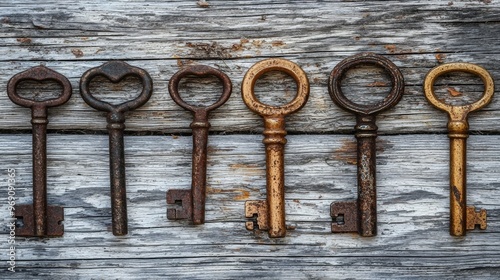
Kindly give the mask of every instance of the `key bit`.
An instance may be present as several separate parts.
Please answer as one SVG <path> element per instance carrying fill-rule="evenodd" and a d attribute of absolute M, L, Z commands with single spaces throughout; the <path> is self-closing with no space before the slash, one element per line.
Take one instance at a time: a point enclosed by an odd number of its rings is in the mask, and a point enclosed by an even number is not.
<path fill-rule="evenodd" d="M 358 197 L 356 201 L 346 202 L 335 202 L 331 204 L 332 233 L 357 232 L 362 236 L 375 236 L 377 232 L 376 185 L 376 140 L 378 128 L 375 123 L 377 114 L 393 107 L 400 101 L 404 91 L 404 79 L 398 68 L 389 60 L 382 56 L 371 53 L 361 53 L 341 61 L 332 71 L 329 78 L 329 92 L 333 102 L 343 109 L 356 115 L 355 137 L 357 138 L 357 167 Z M 392 84 L 392 88 L 388 95 L 381 101 L 375 104 L 364 105 L 355 103 L 346 98 L 341 89 L 341 82 L 348 70 L 356 66 L 364 64 L 371 64 L 382 68 L 389 74 Z"/>
<path fill-rule="evenodd" d="M 44 66 L 38 66 L 17 74 L 10 79 L 7 86 L 7 92 L 10 99 L 16 104 L 24 107 L 31 108 L 32 116 L 31 120 L 33 133 L 33 204 L 29 205 L 20 205 L 16 206 L 15 213 L 16 218 L 23 221 L 23 226 L 16 228 L 16 235 L 29 237 L 33 236 L 42 237 L 62 236 L 64 232 L 64 226 L 61 224 L 64 219 L 64 212 L 62 207 L 47 205 L 47 153 L 46 148 L 48 119 L 47 114 L 48 108 L 62 105 L 68 101 L 72 93 L 72 88 L 70 83 L 66 77 Z M 30 80 L 40 82 L 46 80 L 50 80 L 59 83 L 62 87 L 62 94 L 55 98 L 38 101 L 24 98 L 18 95 L 17 90 L 19 83 Z"/>
<path fill-rule="evenodd" d="M 296 112 L 302 108 L 306 103 L 309 95 L 309 81 L 304 71 L 296 64 L 290 61 L 282 59 L 268 59 L 259 62 L 252 66 L 245 75 L 241 87 L 243 100 L 249 109 L 263 117 L 265 128 L 263 132 L 264 136 L 263 142 L 266 148 L 266 186 L 267 196 L 266 201 L 247 201 L 245 205 L 245 216 L 254 220 L 246 223 L 247 230 L 255 230 L 255 223 L 260 230 L 267 230 L 270 238 L 286 236 L 285 212 L 284 189 L 285 185 L 284 170 L 284 147 L 287 141 L 285 137 L 287 133 L 285 129 L 285 116 Z M 257 80 L 264 74 L 271 71 L 281 71 L 291 76 L 295 81 L 297 85 L 297 94 L 294 100 L 287 104 L 280 106 L 272 106 L 261 103 L 256 97 L 254 93 L 254 87 Z"/>
<path fill-rule="evenodd" d="M 469 63 L 450 63 L 440 65 L 430 70 L 425 78 L 423 87 L 425 96 L 429 102 L 438 109 L 447 112 L 449 117 L 448 124 L 448 136 L 450 139 L 450 234 L 453 236 L 464 236 L 467 229 L 474 229 L 475 225 L 479 225 L 480 229 L 486 229 L 486 210 L 482 209 L 477 213 L 474 207 L 466 207 L 466 142 L 469 126 L 467 118 L 469 113 L 480 109 L 490 103 L 494 93 L 494 82 L 488 71 L 477 65 Z M 437 98 L 434 91 L 434 85 L 437 78 L 451 72 L 464 72 L 479 76 L 484 84 L 484 92 L 482 97 L 474 103 L 460 106 L 455 106 L 447 104 Z"/>
<path fill-rule="evenodd" d="M 196 225 L 205 223 L 206 180 L 207 164 L 207 155 L 208 133 L 210 126 L 208 119 L 209 113 L 222 105 L 229 99 L 232 89 L 232 85 L 228 76 L 221 71 L 211 67 L 202 65 L 197 65 L 182 69 L 172 76 L 169 83 L 169 92 L 173 100 L 181 107 L 192 112 L 194 119 L 190 126 L 193 133 L 192 175 L 192 182 L 190 190 L 175 189 L 167 191 L 167 204 L 181 203 L 181 209 L 167 208 L 167 218 L 171 220 L 186 219 L 190 220 Z M 218 101 L 209 106 L 197 106 L 191 105 L 182 100 L 179 94 L 178 89 L 179 83 L 181 79 L 189 75 L 193 75 L 198 77 L 202 77 L 211 75 L 216 77 L 223 83 L 223 92 Z"/>
<path fill-rule="evenodd" d="M 108 112 L 107 119 L 107 127 L 109 135 L 110 171 L 111 200 L 112 214 L 112 222 L 113 234 L 117 236 L 128 234 L 126 195 L 125 163 L 124 152 L 124 145 L 125 113 L 136 109 L 144 105 L 151 97 L 153 90 L 153 84 L 150 75 L 144 70 L 140 68 L 132 66 L 122 61 L 112 61 L 104 64 L 99 67 L 93 68 L 85 72 L 81 78 L 80 83 L 80 92 L 83 99 L 86 103 L 95 109 Z M 115 105 L 95 98 L 89 90 L 89 84 L 96 76 L 102 76 L 108 79 L 113 83 L 118 83 L 128 76 L 135 76 L 141 80 L 143 88 L 141 92 L 137 98 Z"/>

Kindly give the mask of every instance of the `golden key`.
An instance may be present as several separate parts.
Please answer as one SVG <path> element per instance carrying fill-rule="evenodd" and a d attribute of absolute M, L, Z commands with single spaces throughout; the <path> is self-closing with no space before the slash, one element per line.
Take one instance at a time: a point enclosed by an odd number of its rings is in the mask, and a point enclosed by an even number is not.
<path fill-rule="evenodd" d="M 494 82 L 488 71 L 478 65 L 467 63 L 451 63 L 438 66 L 429 71 L 424 82 L 424 92 L 427 99 L 432 105 L 439 109 L 447 112 L 449 116 L 448 127 L 450 142 L 450 234 L 453 236 L 464 236 L 467 230 L 474 229 L 477 224 L 483 231 L 487 226 L 486 210 L 482 209 L 478 212 L 471 206 L 466 206 L 466 140 L 468 136 L 468 123 L 467 119 L 468 113 L 481 109 L 491 101 L 494 93 Z M 460 106 L 454 106 L 446 104 L 439 100 L 435 95 L 433 87 L 436 79 L 440 76 L 451 72 L 467 72 L 479 76 L 482 80 L 484 84 L 484 92 L 481 99 L 471 104 Z"/>
<path fill-rule="evenodd" d="M 266 148 L 266 185 L 267 197 L 266 201 L 247 201 L 245 205 L 245 216 L 255 220 L 246 222 L 246 228 L 253 231 L 257 226 L 259 230 L 267 230 L 270 238 L 281 237 L 286 236 L 284 188 L 285 187 L 284 174 L 284 147 L 287 141 L 285 137 L 287 133 L 285 129 L 285 116 L 293 113 L 301 109 L 307 101 L 309 93 L 309 81 L 304 71 L 296 64 L 287 60 L 281 59 L 268 59 L 259 62 L 252 66 L 245 75 L 242 84 L 242 98 L 249 109 L 263 117 L 265 128 L 263 132 L 264 136 L 263 142 Z M 295 99 L 287 104 L 280 106 L 272 106 L 261 103 L 256 97 L 254 93 L 254 87 L 257 80 L 264 74 L 271 71 L 281 71 L 291 76 L 295 81 L 297 85 L 297 93 Z"/>

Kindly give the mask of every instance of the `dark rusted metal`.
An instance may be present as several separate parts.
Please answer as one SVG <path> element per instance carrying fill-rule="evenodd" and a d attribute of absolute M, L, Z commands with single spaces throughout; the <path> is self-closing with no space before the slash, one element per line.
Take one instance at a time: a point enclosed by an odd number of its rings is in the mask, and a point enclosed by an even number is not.
<path fill-rule="evenodd" d="M 486 229 L 487 225 L 487 215 L 486 210 L 482 209 L 477 213 L 474 206 L 466 206 L 466 140 L 468 137 L 468 122 L 467 118 L 469 113 L 480 109 L 490 103 L 494 93 L 494 82 L 488 71 L 478 65 L 467 63 L 448 63 L 436 67 L 430 70 L 426 76 L 424 83 L 424 93 L 428 101 L 435 107 L 448 113 L 449 116 L 448 127 L 450 142 L 450 234 L 453 236 L 464 236 L 467 230 L 471 230 L 478 226 L 482 229 Z M 443 102 L 435 96 L 433 87 L 436 79 L 440 76 L 451 72 L 467 72 L 479 76 L 482 80 L 484 84 L 484 93 L 481 99 L 471 104 L 460 106 L 455 106 L 447 104 Z"/>
<path fill-rule="evenodd" d="M 124 142 L 123 135 L 125 127 L 125 113 L 136 109 L 142 106 L 150 99 L 153 91 L 153 84 L 150 75 L 144 70 L 140 68 L 132 66 L 122 61 L 112 61 L 104 64 L 99 67 L 93 68 L 85 72 L 81 78 L 80 83 L 80 93 L 85 102 L 95 109 L 108 112 L 107 118 L 109 137 L 110 169 L 111 202 L 112 210 L 112 226 L 114 235 L 126 235 L 128 232 L 126 194 L 125 165 L 124 152 Z M 101 76 L 108 78 L 112 83 L 118 83 L 128 76 L 134 76 L 140 79 L 143 87 L 142 91 L 138 97 L 132 100 L 127 101 L 117 105 L 113 105 L 107 102 L 96 99 L 89 91 L 89 85 L 94 77 Z"/>
<path fill-rule="evenodd" d="M 182 69 L 172 76 L 169 83 L 169 92 L 173 100 L 181 107 L 192 112 L 194 119 L 190 126 L 192 130 L 193 136 L 192 173 L 192 179 L 191 190 L 181 189 L 172 189 L 167 192 L 167 204 L 173 204 L 181 200 L 181 209 L 167 208 L 167 218 L 171 220 L 184 219 L 190 219 L 194 225 L 205 223 L 206 178 L 206 172 L 208 133 L 210 126 L 208 119 L 209 113 L 224 104 L 231 95 L 232 85 L 228 76 L 221 71 L 211 67 L 202 65 L 196 65 Z M 218 101 L 209 106 L 196 106 L 188 104 L 182 100 L 178 91 L 178 87 L 180 80 L 189 75 L 194 75 L 200 77 L 212 75 L 218 78 L 223 83 L 223 92 Z"/>
<path fill-rule="evenodd" d="M 20 205 L 16 206 L 15 213 L 16 218 L 23 220 L 23 226 L 16 228 L 16 236 L 35 236 L 39 237 L 62 236 L 64 232 L 64 228 L 61 223 L 64 219 L 64 211 L 62 207 L 47 205 L 47 177 L 46 134 L 48 121 L 47 114 L 47 108 L 52 107 L 59 106 L 67 102 L 71 96 L 72 92 L 72 88 L 70 83 L 66 77 L 44 66 L 38 66 L 17 74 L 10 79 L 7 86 L 7 92 L 10 99 L 16 104 L 25 107 L 31 108 L 32 115 L 33 153 L 33 205 Z M 32 100 L 21 97 L 17 93 L 17 87 L 20 82 L 29 80 L 38 81 L 50 80 L 59 83 L 62 87 L 62 93 L 59 97 L 40 101 Z"/>
<path fill-rule="evenodd" d="M 389 60 L 379 55 L 371 53 L 363 53 L 348 58 L 340 62 L 332 71 L 329 78 L 329 92 L 332 99 L 338 106 L 356 115 L 355 135 L 357 139 L 358 195 L 357 201 L 347 202 L 335 202 L 331 204 L 331 215 L 333 219 L 332 232 L 357 232 L 362 236 L 375 236 L 377 220 L 376 201 L 376 153 L 375 142 L 378 128 L 375 123 L 377 114 L 394 106 L 399 102 L 404 91 L 404 79 L 397 67 Z M 345 97 L 341 89 L 341 82 L 348 70 L 362 64 L 372 64 L 382 68 L 391 76 L 392 88 L 389 94 L 381 101 L 375 104 L 363 105 L 354 103 Z"/>
<path fill-rule="evenodd" d="M 284 189 L 285 184 L 284 169 L 284 147 L 286 143 L 285 116 L 296 112 L 302 108 L 306 103 L 309 95 L 309 82 L 306 74 L 298 65 L 290 61 L 282 59 L 268 59 L 259 62 L 252 66 L 245 75 L 241 87 L 243 100 L 249 109 L 263 117 L 265 126 L 263 143 L 266 145 L 266 185 L 267 197 L 266 201 L 247 201 L 245 205 L 245 216 L 253 220 L 246 222 L 246 228 L 249 230 L 259 229 L 268 231 L 269 237 L 283 237 L 286 235 L 285 212 Z M 261 103 L 256 97 L 254 93 L 254 87 L 257 80 L 264 74 L 271 71 L 280 71 L 288 74 L 294 79 L 297 85 L 297 94 L 294 100 L 287 104 L 280 106 L 272 106 Z"/>

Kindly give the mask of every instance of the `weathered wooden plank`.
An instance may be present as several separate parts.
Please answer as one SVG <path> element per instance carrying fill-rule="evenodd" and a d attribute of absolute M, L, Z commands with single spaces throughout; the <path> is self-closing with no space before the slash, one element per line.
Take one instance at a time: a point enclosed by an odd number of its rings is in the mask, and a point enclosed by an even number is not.
<path fill-rule="evenodd" d="M 169 133 L 186 133 L 191 117 L 171 101 L 167 93 L 167 81 L 183 64 L 202 63 L 217 67 L 226 72 L 233 80 L 234 94 L 226 105 L 213 113 L 213 132 L 253 132 L 262 130 L 259 117 L 250 112 L 241 101 L 239 87 L 244 73 L 254 62 L 267 57 L 282 56 L 301 64 L 311 80 L 311 99 L 303 110 L 289 118 L 289 131 L 299 133 L 335 132 L 344 133 L 352 130 L 354 118 L 335 106 L 327 95 L 327 76 L 338 62 L 348 56 L 363 51 L 371 51 L 387 55 L 401 68 L 406 80 L 407 88 L 402 101 L 396 108 L 383 114 L 380 124 L 381 132 L 390 134 L 407 133 L 444 132 L 446 115 L 431 108 L 424 98 L 421 87 L 425 73 L 440 62 L 466 61 L 483 65 L 496 77 L 500 76 L 496 38 L 500 37 L 497 19 L 500 12 L 499 4 L 465 1 L 417 1 L 406 3 L 397 1 L 341 2 L 312 1 L 289 4 L 285 2 L 264 1 L 257 4 L 244 1 L 210 1 L 209 9 L 197 6 L 195 1 L 159 2 L 145 4 L 141 1 L 123 3 L 113 2 L 98 6 L 93 0 L 63 6 L 48 1 L 45 5 L 26 3 L 5 4 L 0 14 L 4 33 L 0 38 L 1 68 L 0 91 L 5 92 L 6 81 L 17 72 L 42 63 L 68 76 L 76 91 L 69 104 L 54 110 L 51 119 L 51 128 L 69 130 L 104 130 L 104 117 L 84 104 L 78 93 L 78 80 L 83 72 L 110 59 L 124 59 L 149 71 L 155 81 L 155 92 L 150 102 L 139 111 L 132 113 L 127 123 L 129 131 L 151 131 Z M 5 95 L 0 95 L 0 130 L 29 129 L 28 112 L 11 103 Z M 498 128 L 491 124 L 498 121 L 496 112 L 500 102 L 496 98 L 488 108 L 472 117 L 471 129 L 488 133 L 498 133 Z M 270 91 L 277 92 L 271 100 L 276 102 L 293 97 L 293 88 L 286 88 L 286 83 L 274 85 L 273 79 L 267 79 L 259 90 L 265 97 Z M 366 71 L 359 70 L 352 83 L 364 87 L 384 80 L 384 77 L 366 77 Z M 459 79 L 456 88 L 462 91 L 480 92 L 482 87 L 472 80 Z M 186 100 L 198 100 L 194 95 L 211 91 L 194 85 L 193 92 L 186 93 Z M 476 85 L 470 88 L 463 85 L 470 82 Z M 141 29 L 130 23 L 139 21 Z M 215 87 L 212 82 L 202 85 Z"/>
<path fill-rule="evenodd" d="M 362 238 L 353 234 L 330 234 L 329 206 L 330 202 L 355 198 L 355 146 L 352 136 L 324 135 L 289 135 L 286 154 L 286 198 L 287 220 L 294 229 L 283 239 L 269 239 L 266 233 L 251 233 L 244 229 L 243 205 L 246 199 L 265 199 L 264 153 L 260 135 L 218 135 L 210 137 L 208 170 L 207 223 L 201 226 L 191 226 L 184 222 L 168 221 L 166 217 L 165 192 L 171 188 L 188 188 L 190 180 L 190 158 L 191 136 L 126 136 L 127 185 L 130 235 L 123 237 L 112 236 L 110 228 L 109 178 L 107 160 L 107 137 L 103 135 L 50 135 L 48 142 L 49 202 L 65 207 L 65 234 L 63 238 L 44 239 L 40 242 L 33 239 L 17 238 L 16 250 L 20 272 L 10 276 L 20 278 L 73 275 L 92 278 L 118 268 L 113 274 L 117 278 L 135 277 L 139 272 L 146 277 L 228 278 L 261 276 L 271 278 L 286 276 L 304 278 L 339 277 L 402 277 L 417 274 L 433 277 L 466 276 L 472 269 L 477 277 L 498 277 L 500 260 L 497 239 L 500 232 L 500 207 L 497 202 L 500 191 L 498 180 L 500 164 L 497 160 L 499 136 L 473 135 L 469 141 L 468 165 L 469 169 L 469 204 L 488 209 L 489 228 L 484 231 L 473 231 L 463 238 L 454 238 L 448 235 L 448 141 L 446 135 L 407 135 L 378 137 L 378 193 L 379 235 L 373 238 Z M 0 166 L 16 169 L 18 203 L 31 201 L 30 135 L 3 135 L 0 139 Z M 2 199 L 2 211 L 6 213 L 6 199 Z M 6 188 L 1 188 L 2 197 L 7 197 Z M 7 237 L 4 231 L 0 236 Z"/>

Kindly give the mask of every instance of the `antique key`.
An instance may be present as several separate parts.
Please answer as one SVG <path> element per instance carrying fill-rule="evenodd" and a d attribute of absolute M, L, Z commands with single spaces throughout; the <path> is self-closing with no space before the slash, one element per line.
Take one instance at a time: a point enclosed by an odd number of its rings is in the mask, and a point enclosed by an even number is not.
<path fill-rule="evenodd" d="M 47 205 L 47 156 L 46 152 L 47 128 L 48 121 L 47 110 L 50 107 L 60 106 L 68 101 L 72 93 L 72 88 L 70 83 L 66 77 L 44 66 L 37 66 L 13 76 L 9 81 L 7 87 L 7 92 L 10 99 L 16 104 L 25 107 L 31 108 L 32 114 L 32 140 L 33 162 L 33 205 L 19 205 L 15 207 L 15 217 L 23 220 L 23 226 L 16 228 L 16 235 L 29 237 L 33 236 L 40 237 L 62 236 L 64 232 L 64 227 L 61 223 L 64 219 L 64 207 Z M 62 87 L 62 94 L 56 98 L 48 99 L 40 101 L 23 98 L 17 94 L 17 86 L 23 81 L 30 80 L 40 82 L 46 80 L 50 80 L 59 83 Z"/>
<path fill-rule="evenodd" d="M 358 197 L 357 201 L 341 202 L 335 202 L 331 204 L 331 215 L 333 220 L 331 229 L 334 233 L 357 232 L 362 236 L 375 236 L 377 232 L 376 187 L 376 140 L 378 128 L 375 123 L 377 114 L 394 106 L 400 101 L 404 91 L 404 80 L 402 74 L 392 62 L 382 56 L 371 53 L 362 53 L 348 58 L 340 62 L 332 71 L 329 78 L 329 92 L 332 99 L 339 107 L 356 115 L 355 135 L 357 139 L 357 165 Z M 361 64 L 371 64 L 382 68 L 391 76 L 392 88 L 389 94 L 381 101 L 375 104 L 363 105 L 354 103 L 346 98 L 341 89 L 341 82 L 348 70 Z"/>
<path fill-rule="evenodd" d="M 172 208 L 167 208 L 167 218 L 171 220 L 184 219 L 189 219 L 196 225 L 205 223 L 205 215 L 206 183 L 208 133 L 210 126 L 208 119 L 209 113 L 224 104 L 231 95 L 232 85 L 228 76 L 219 70 L 208 66 L 200 65 L 188 67 L 179 71 L 171 77 L 169 84 L 169 92 L 173 100 L 181 107 L 193 113 L 194 119 L 190 126 L 192 130 L 193 138 L 192 171 L 192 180 L 191 189 L 172 189 L 167 191 L 167 204 L 173 204 L 180 201 L 182 206 L 180 210 Z M 209 106 L 196 106 L 188 104 L 182 100 L 178 92 L 178 88 L 180 80 L 189 75 L 194 75 L 200 77 L 211 75 L 216 77 L 223 83 L 223 92 L 218 101 Z"/>
<path fill-rule="evenodd" d="M 467 63 L 448 63 L 436 67 L 430 70 L 426 76 L 424 83 L 424 92 L 427 99 L 433 106 L 448 113 L 449 117 L 448 124 L 448 136 L 450 139 L 450 235 L 455 236 L 464 236 L 467 230 L 473 230 L 477 224 L 483 231 L 487 226 L 487 215 L 486 210 L 482 209 L 476 213 L 475 206 L 466 206 L 466 141 L 469 127 L 467 117 L 469 113 L 480 109 L 487 105 L 492 99 L 494 92 L 494 82 L 488 71 L 478 65 Z M 452 72 L 464 72 L 476 75 L 480 77 L 484 84 L 484 93 L 481 99 L 471 104 L 459 106 L 449 105 L 438 99 L 434 92 L 434 83 L 439 76 L 446 74 Z"/>
<path fill-rule="evenodd" d="M 151 97 L 153 90 L 152 79 L 146 71 L 140 68 L 132 66 L 122 61 L 112 61 L 104 64 L 99 67 L 93 68 L 85 72 L 81 78 L 80 83 L 80 93 L 85 102 L 95 109 L 108 112 L 107 119 L 107 127 L 109 135 L 110 171 L 111 200 L 112 212 L 112 227 L 114 236 L 125 235 L 128 233 L 126 192 L 124 145 L 125 113 L 138 108 L 145 104 Z M 118 83 L 128 76 L 135 76 L 141 80 L 143 88 L 141 93 L 137 98 L 115 105 L 95 98 L 89 91 L 89 83 L 97 76 L 102 76 L 107 78 L 113 83 Z"/>
<path fill-rule="evenodd" d="M 252 66 L 245 75 L 241 87 L 243 100 L 249 109 L 263 117 L 265 128 L 263 132 L 264 138 L 263 142 L 266 148 L 266 185 L 267 197 L 266 201 L 246 201 L 245 208 L 245 216 L 254 220 L 246 222 L 246 228 L 249 230 L 255 230 L 255 223 L 259 230 L 267 230 L 270 238 L 286 236 L 284 188 L 285 186 L 284 179 L 284 147 L 287 141 L 285 137 L 287 133 L 285 129 L 285 116 L 293 113 L 301 109 L 307 101 L 309 94 L 309 81 L 304 71 L 297 65 L 290 61 L 282 59 L 268 59 L 259 62 Z M 271 71 L 281 71 L 291 76 L 295 81 L 297 85 L 297 94 L 294 100 L 282 106 L 272 106 L 261 103 L 256 97 L 254 93 L 254 87 L 257 80 L 264 74 Z"/>

